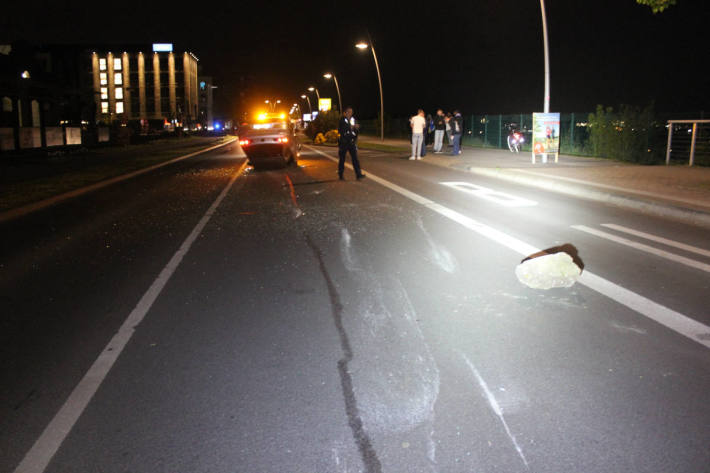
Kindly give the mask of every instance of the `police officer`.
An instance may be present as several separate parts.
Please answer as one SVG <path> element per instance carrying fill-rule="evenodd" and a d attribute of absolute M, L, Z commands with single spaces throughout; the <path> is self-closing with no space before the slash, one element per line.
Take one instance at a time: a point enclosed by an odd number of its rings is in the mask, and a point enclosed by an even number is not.
<path fill-rule="evenodd" d="M 339 154 L 338 173 L 340 181 L 345 179 L 343 175 L 346 153 L 349 152 L 357 180 L 364 179 L 365 175 L 361 171 L 357 155 L 357 138 L 359 131 L 359 124 L 356 124 L 353 115 L 353 111 L 351 107 L 346 107 L 340 120 L 338 129 L 339 135 Z"/>

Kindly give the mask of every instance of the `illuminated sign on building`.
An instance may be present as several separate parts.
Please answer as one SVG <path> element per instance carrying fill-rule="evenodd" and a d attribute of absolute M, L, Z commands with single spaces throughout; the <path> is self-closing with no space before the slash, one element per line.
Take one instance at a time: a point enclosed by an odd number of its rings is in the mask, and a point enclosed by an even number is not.
<path fill-rule="evenodd" d="M 153 43 L 152 47 L 154 52 L 172 52 L 173 50 L 173 44 L 171 43 Z"/>

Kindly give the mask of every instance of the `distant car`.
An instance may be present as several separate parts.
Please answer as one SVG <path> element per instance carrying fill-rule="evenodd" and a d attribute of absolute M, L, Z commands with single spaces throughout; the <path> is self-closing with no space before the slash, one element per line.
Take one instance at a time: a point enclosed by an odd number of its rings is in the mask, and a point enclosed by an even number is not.
<path fill-rule="evenodd" d="M 244 127 L 240 127 L 239 136 L 239 143 L 252 165 L 257 168 L 275 165 L 285 166 L 291 163 L 295 164 L 299 156 L 300 145 L 297 140 L 292 127 L 283 115 L 262 114 L 257 121 Z"/>

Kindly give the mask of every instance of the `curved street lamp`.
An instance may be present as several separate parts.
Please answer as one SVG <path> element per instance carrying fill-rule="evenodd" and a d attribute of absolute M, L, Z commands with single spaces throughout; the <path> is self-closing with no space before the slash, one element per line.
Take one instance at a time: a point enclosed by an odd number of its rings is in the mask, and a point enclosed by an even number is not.
<path fill-rule="evenodd" d="M 322 76 L 327 79 L 333 78 L 336 86 L 336 90 L 338 95 L 339 105 L 339 110 L 341 114 L 342 112 L 342 103 L 341 96 L 337 79 L 335 75 L 335 74 L 330 73 L 326 73 Z"/>
<path fill-rule="evenodd" d="M 316 87 L 310 86 L 312 87 L 308 87 L 308 89 L 310 92 L 314 92 L 315 91 L 318 101 L 320 102 L 320 98 L 318 89 Z"/>
<path fill-rule="evenodd" d="M 360 42 L 355 45 L 355 47 L 361 50 L 365 50 L 369 47 L 372 51 L 375 64 L 378 76 L 378 80 L 380 93 L 380 108 L 381 136 L 381 140 L 384 141 L 384 116 L 383 95 L 382 86 L 381 75 L 377 58 L 373 45 L 364 42 Z"/>
<path fill-rule="evenodd" d="M 312 109 L 308 95 L 304 94 L 302 94 L 301 97 L 302 99 L 306 99 L 309 107 L 309 113 L 313 114 L 312 113 Z"/>

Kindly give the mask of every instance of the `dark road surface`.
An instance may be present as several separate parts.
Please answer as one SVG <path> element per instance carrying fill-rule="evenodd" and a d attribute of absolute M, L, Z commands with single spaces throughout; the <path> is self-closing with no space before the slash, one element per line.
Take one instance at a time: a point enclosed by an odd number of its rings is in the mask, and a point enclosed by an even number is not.
<path fill-rule="evenodd" d="M 0 292 L 3 311 L 0 329 L 0 472 L 99 472 L 703 472 L 710 466 L 710 309 L 710 242 L 704 230 L 597 204 L 368 151 L 361 152 L 367 179 L 357 182 L 349 169 L 344 182 L 338 182 L 332 149 L 304 150 L 299 167 L 259 171 L 247 169 L 239 147 L 231 145 L 1 225 Z M 513 273 L 522 256 L 515 248 L 546 248 L 564 243 L 575 244 L 588 272 L 572 288 L 543 291 L 524 287 Z M 121 325 L 140 308 L 146 314 L 135 324 Z M 74 416 L 69 430 L 51 430 Z M 648 235 L 666 238 L 665 244 L 650 240 Z M 95 394 L 80 387 L 96 385 Z"/>

